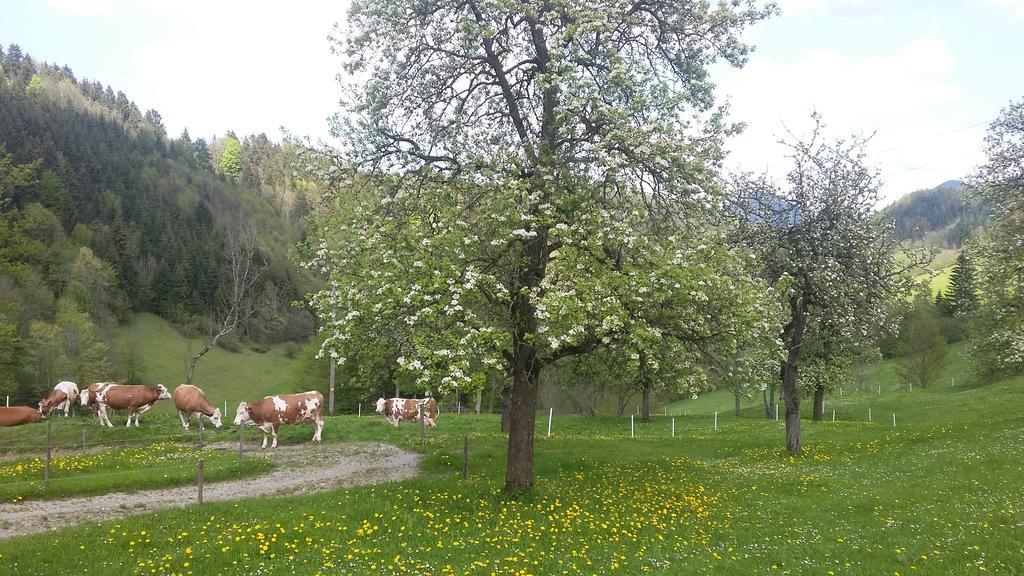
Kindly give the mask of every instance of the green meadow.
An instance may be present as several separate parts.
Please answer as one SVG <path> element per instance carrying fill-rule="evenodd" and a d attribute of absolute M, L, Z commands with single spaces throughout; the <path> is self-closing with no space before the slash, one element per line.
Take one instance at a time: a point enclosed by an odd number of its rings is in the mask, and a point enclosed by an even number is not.
<path fill-rule="evenodd" d="M 165 441 L 158 441 L 140 446 L 111 447 L 102 450 L 58 455 L 52 459 L 49 485 L 45 483 L 45 458 L 41 456 L 21 458 L 0 462 L 0 502 L 19 502 L 25 500 L 46 499 L 192 484 L 196 479 L 198 458 L 204 459 L 204 477 L 212 481 L 230 479 L 266 471 L 272 467 L 270 462 L 261 458 L 238 458 L 236 454 L 223 451 L 201 450 L 187 445 Z"/>
<path fill-rule="evenodd" d="M 216 346 L 199 361 L 193 383 L 203 389 L 212 403 L 222 408 L 226 400 L 231 414 L 240 401 L 257 399 L 269 394 L 287 391 L 293 363 L 286 353 L 290 344 L 271 346 L 267 352 L 258 352 L 243 345 L 236 353 Z M 122 356 L 128 357 L 132 351 L 139 380 L 148 385 L 163 384 L 170 390 L 184 382 L 190 355 L 202 349 L 205 343 L 197 339 L 187 339 L 163 319 L 152 314 L 137 314 L 130 323 L 120 328 L 116 345 Z M 142 416 L 143 421 L 152 414 L 174 413 L 172 402 L 158 402 L 150 412 Z"/>
<path fill-rule="evenodd" d="M 795 458 L 784 453 L 782 423 L 763 420 L 754 404 L 734 417 L 731 396 L 722 391 L 672 405 L 670 415 L 636 422 L 632 439 L 629 418 L 555 416 L 549 438 L 546 417 L 537 417 L 536 482 L 533 492 L 515 497 L 502 495 L 505 444 L 495 415 L 443 414 L 423 442 L 415 425 L 390 426 L 377 416 L 327 418 L 324 442 L 385 441 L 425 454 L 420 476 L 404 482 L 330 491 L 312 495 L 209 504 L 98 523 L 0 543 L 0 564 L 18 574 L 474 574 L 810 574 L 879 575 L 1024 574 L 1024 377 L 992 383 L 949 382 L 911 391 L 900 385 L 890 362 L 862 372 L 863 388 L 827 398 L 825 422 L 803 421 L 805 455 Z M 284 429 L 283 444 L 308 442 L 309 425 Z M 463 438 L 469 443 L 468 480 L 461 479 Z M 90 554 L 55 555 L 52 550 L 74 549 L 89 542 Z M 713 412 L 719 411 L 718 430 L 712 430 Z M 962 368 L 958 358 L 946 370 Z"/>

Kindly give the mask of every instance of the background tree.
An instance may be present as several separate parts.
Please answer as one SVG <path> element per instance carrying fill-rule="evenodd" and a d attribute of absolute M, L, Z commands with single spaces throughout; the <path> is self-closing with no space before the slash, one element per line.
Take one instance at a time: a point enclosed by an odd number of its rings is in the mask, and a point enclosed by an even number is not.
<path fill-rule="evenodd" d="M 993 206 L 991 223 L 977 250 L 977 285 L 981 308 L 974 333 L 971 353 L 976 369 L 985 376 L 1012 374 L 1024 371 L 1024 250 L 1021 243 L 1024 236 L 1024 100 L 1009 105 L 989 127 L 986 139 L 987 162 L 979 168 L 974 178 L 975 195 Z"/>
<path fill-rule="evenodd" d="M 232 179 L 237 180 L 240 175 L 242 147 L 240 142 L 234 137 L 229 136 L 224 138 L 218 161 L 218 172 L 227 176 Z"/>
<path fill-rule="evenodd" d="M 874 210 L 879 198 L 878 172 L 865 163 L 864 139 L 828 141 L 821 135 L 822 121 L 816 113 L 813 118 L 815 127 L 809 138 L 786 141 L 792 166 L 781 188 L 763 177 L 739 176 L 732 183 L 733 200 L 743 218 L 738 224 L 750 247 L 759 252 L 765 275 L 786 295 L 786 318 L 780 335 L 786 354 L 780 369 L 781 395 L 785 410 L 787 449 L 795 454 L 801 452 L 799 371 L 807 356 L 805 346 L 813 335 L 830 357 L 849 357 L 843 348 L 865 340 L 882 323 L 887 303 L 905 290 L 904 271 L 931 259 L 928 253 L 910 253 L 906 263 L 898 268 L 893 257 L 899 245 L 888 226 L 875 217 Z M 823 395 L 815 392 L 816 404 Z"/>
<path fill-rule="evenodd" d="M 330 288 L 312 299 L 329 331 L 326 347 L 373 332 L 369 322 L 405 322 L 417 332 L 401 367 L 416 372 L 421 386 L 471 386 L 473 362 L 508 372 L 511 380 L 506 491 L 517 491 L 533 485 L 533 436 L 539 377 L 545 366 L 604 344 L 667 336 L 668 331 L 634 314 L 649 292 L 685 311 L 675 318 L 693 320 L 707 289 L 685 281 L 663 282 L 667 271 L 695 265 L 695 248 L 717 203 L 711 169 L 721 157 L 720 142 L 728 131 L 714 105 L 707 67 L 719 59 L 741 66 L 750 49 L 739 40 L 742 30 L 772 12 L 749 3 L 706 5 L 660 1 L 628 4 L 434 2 L 354 1 L 345 40 L 339 42 L 349 72 L 362 83 L 333 132 L 348 145 L 339 166 L 375 173 L 374 184 L 383 188 L 379 202 L 358 207 L 348 218 L 336 219 L 325 238 L 312 245 L 310 266 L 329 275 Z M 741 328 L 723 318 L 699 318 L 710 334 L 728 342 Z"/>
<path fill-rule="evenodd" d="M 957 256 L 956 263 L 951 273 L 948 289 L 943 298 L 943 304 L 949 311 L 951 315 L 968 315 L 976 311 L 979 306 L 974 277 L 974 267 L 969 254 L 967 250 L 962 250 Z"/>
<path fill-rule="evenodd" d="M 947 343 L 940 329 L 939 314 L 930 298 L 930 289 L 925 285 L 919 291 L 914 300 L 913 306 L 904 317 L 900 329 L 900 350 L 903 354 L 900 364 L 899 374 L 904 381 L 923 389 L 934 383 L 945 366 L 947 358 Z"/>
<path fill-rule="evenodd" d="M 20 391 L 24 396 L 44 395 L 57 382 L 64 379 L 78 382 L 95 382 L 107 377 L 110 373 L 109 348 L 100 331 L 88 314 L 81 311 L 73 300 L 66 298 L 59 300 L 57 315 L 53 323 L 39 320 L 33 321 L 30 328 L 28 353 L 35 377 L 30 386 Z"/>
<path fill-rule="evenodd" d="M 245 229 L 239 233 L 228 233 L 225 243 L 225 255 L 228 267 L 222 279 L 222 284 L 219 289 L 221 303 L 216 312 L 216 323 L 211 326 L 208 340 L 201 350 L 191 355 L 186 374 L 186 383 L 191 384 L 195 373 L 198 361 L 216 345 L 218 341 L 246 323 L 264 304 L 263 293 L 260 289 L 266 267 L 259 259 L 258 241 L 254 232 L 250 229 Z"/>

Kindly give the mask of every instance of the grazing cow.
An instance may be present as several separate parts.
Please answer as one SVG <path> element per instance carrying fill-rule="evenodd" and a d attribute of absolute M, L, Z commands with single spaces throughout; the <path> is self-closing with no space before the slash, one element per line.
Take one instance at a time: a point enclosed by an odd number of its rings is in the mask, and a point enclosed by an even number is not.
<path fill-rule="evenodd" d="M 15 426 L 29 423 L 40 422 L 44 417 L 42 413 L 37 409 L 26 406 L 17 406 L 13 407 L 0 407 L 0 426 Z"/>
<path fill-rule="evenodd" d="M 63 411 L 65 417 L 69 416 L 74 402 L 79 398 L 79 388 L 74 382 L 66 381 L 62 381 L 57 384 L 49 396 L 40 402 L 39 407 L 42 414 L 47 415 L 54 408 Z"/>
<path fill-rule="evenodd" d="M 401 420 L 415 421 L 419 419 L 421 410 L 425 426 L 431 427 L 436 426 L 436 419 L 438 412 L 437 402 L 432 397 L 419 400 L 413 399 L 393 398 L 389 399 L 379 398 L 376 405 L 376 412 L 383 413 L 396 428 Z"/>
<path fill-rule="evenodd" d="M 151 408 L 154 403 L 162 399 L 170 399 L 171 395 L 163 385 L 153 387 L 138 385 L 109 384 L 96 392 L 96 401 L 99 407 L 99 412 L 101 423 L 109 427 L 114 427 L 107 415 L 107 407 L 114 409 L 129 409 L 129 414 L 126 426 L 131 426 L 133 416 L 135 420 L 135 426 L 139 427 L 139 415 Z"/>
<path fill-rule="evenodd" d="M 187 430 L 189 426 L 189 422 L 193 413 L 197 414 L 200 421 L 203 415 L 207 416 L 210 422 L 217 428 L 222 427 L 221 414 L 219 408 L 214 407 L 208 400 L 204 392 L 196 386 L 188 384 L 182 384 L 174 389 L 173 398 L 183 426 Z"/>
<path fill-rule="evenodd" d="M 319 392 L 311 391 L 297 394 L 268 396 L 254 403 L 241 402 L 237 410 L 234 424 L 240 426 L 250 422 L 262 430 L 263 436 L 262 448 L 266 448 L 268 432 L 273 434 L 272 449 L 277 447 L 279 424 L 291 424 L 309 421 L 315 422 L 316 430 L 311 441 L 320 443 L 323 425 L 322 411 L 325 397 Z"/>

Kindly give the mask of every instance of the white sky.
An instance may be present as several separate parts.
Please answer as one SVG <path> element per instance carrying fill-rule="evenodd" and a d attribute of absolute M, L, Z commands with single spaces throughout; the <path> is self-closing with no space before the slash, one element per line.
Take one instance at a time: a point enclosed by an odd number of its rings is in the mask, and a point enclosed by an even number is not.
<path fill-rule="evenodd" d="M 783 14 L 754 28 L 747 38 L 758 47 L 743 70 L 715 67 L 720 97 L 731 104 L 731 119 L 747 123 L 746 132 L 731 142 L 729 168 L 780 173 L 786 166 L 776 141 L 788 129 L 801 134 L 813 109 L 821 112 L 834 135 L 873 134 L 871 160 L 882 169 L 888 199 L 967 175 L 981 161 L 984 127 L 1010 102 L 1024 98 L 1024 76 L 1019 65 L 1024 54 L 1024 0 L 780 0 Z M 0 44 L 17 43 L 35 58 L 68 65 L 81 77 L 96 79 L 126 93 L 142 110 L 157 108 L 173 136 L 187 126 L 194 138 L 233 130 L 240 135 L 263 132 L 280 139 L 282 127 L 299 136 L 327 137 L 327 117 L 339 110 L 340 89 L 335 81 L 341 61 L 331 54 L 327 37 L 334 23 L 344 19 L 347 2 L 307 1 L 171 0 L 0 0 Z"/>

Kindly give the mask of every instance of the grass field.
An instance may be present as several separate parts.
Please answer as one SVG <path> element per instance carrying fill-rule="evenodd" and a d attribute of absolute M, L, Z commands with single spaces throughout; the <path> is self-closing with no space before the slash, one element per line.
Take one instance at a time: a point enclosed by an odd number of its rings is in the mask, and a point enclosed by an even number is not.
<path fill-rule="evenodd" d="M 222 408 L 226 400 L 232 415 L 239 401 L 257 399 L 269 394 L 287 391 L 287 384 L 294 362 L 286 356 L 287 345 L 279 345 L 262 354 L 245 347 L 240 352 L 229 352 L 220 348 L 214 348 L 199 361 L 193 383 L 203 389 L 212 403 Z M 116 345 L 122 352 L 134 346 L 138 372 L 143 382 L 150 385 L 163 384 L 170 390 L 185 381 L 186 366 L 190 357 L 189 342 L 166 321 L 152 314 L 137 314 L 132 322 L 120 328 Z M 149 413 L 173 413 L 173 403 L 161 402 Z M 193 352 L 200 350 L 205 343 L 192 339 L 191 344 Z"/>
<path fill-rule="evenodd" d="M 250 475 L 269 470 L 272 466 L 268 460 L 261 458 L 239 458 L 234 452 L 204 450 L 166 441 L 158 441 L 144 446 L 107 448 L 102 450 L 60 455 L 52 459 L 49 487 L 44 484 L 44 457 L 24 458 L 0 462 L 0 501 L 15 502 L 24 500 L 45 499 L 182 485 L 195 482 L 197 461 L 201 456 L 204 461 L 204 476 L 211 481 L 230 479 Z"/>
<path fill-rule="evenodd" d="M 341 416 L 327 419 L 324 441 L 378 440 L 424 452 L 423 475 L 410 481 L 302 496 L 189 507 L 0 543 L 0 564 L 13 574 L 672 574 L 818 574 L 871 575 L 1024 574 L 1024 418 L 1024 377 L 983 385 L 941 385 L 912 392 L 900 386 L 889 362 L 865 371 L 864 379 L 882 385 L 882 395 L 859 391 L 827 399 L 826 410 L 837 409 L 838 422 L 803 422 L 805 454 L 795 458 L 783 452 L 783 424 L 754 417 L 756 405 L 735 418 L 729 394 L 707 395 L 687 407 L 674 405 L 677 436 L 671 438 L 671 416 L 636 423 L 636 438 L 630 438 L 629 419 L 555 416 L 551 438 L 546 437 L 546 418 L 537 418 L 536 489 L 520 498 L 502 495 L 505 447 L 496 416 L 441 414 L 438 428 L 421 444 L 416 426 L 391 427 L 378 417 Z M 283 443 L 308 442 L 308 426 L 285 430 Z M 459 478 L 464 434 L 470 446 L 469 480 Z M 89 554 L 54 555 L 53 550 L 75 550 L 88 545 Z M 724 403 L 716 432 L 710 427 L 717 403 Z M 868 407 L 877 416 L 867 423 Z"/>

